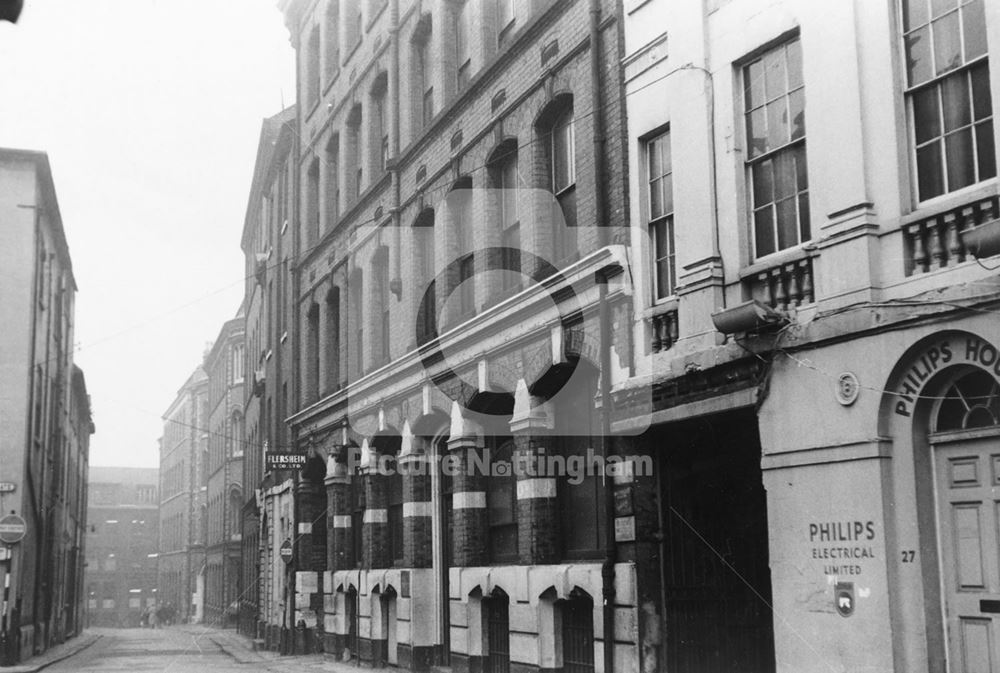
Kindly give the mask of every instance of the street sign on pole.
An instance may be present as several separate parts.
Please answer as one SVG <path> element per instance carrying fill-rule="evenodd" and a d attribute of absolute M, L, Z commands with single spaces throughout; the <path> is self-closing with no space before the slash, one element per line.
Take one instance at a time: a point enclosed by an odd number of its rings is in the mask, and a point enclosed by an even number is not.
<path fill-rule="evenodd" d="M 11 514 L 0 519 L 0 541 L 9 545 L 17 543 L 21 541 L 25 535 L 26 531 L 26 523 L 23 518 L 15 514 Z"/>

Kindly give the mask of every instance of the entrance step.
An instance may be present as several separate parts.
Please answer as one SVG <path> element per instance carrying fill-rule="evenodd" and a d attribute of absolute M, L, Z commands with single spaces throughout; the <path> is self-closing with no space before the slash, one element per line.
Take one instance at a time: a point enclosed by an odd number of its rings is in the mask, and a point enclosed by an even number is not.
<path fill-rule="evenodd" d="M 251 643 L 253 651 L 266 651 L 266 641 L 263 639 L 253 639 Z"/>

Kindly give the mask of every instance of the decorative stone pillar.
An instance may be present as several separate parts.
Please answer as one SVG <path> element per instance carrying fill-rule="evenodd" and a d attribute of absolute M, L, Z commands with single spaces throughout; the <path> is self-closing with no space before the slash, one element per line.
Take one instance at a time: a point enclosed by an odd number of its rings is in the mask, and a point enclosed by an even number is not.
<path fill-rule="evenodd" d="M 365 508 L 362 532 L 363 555 L 362 564 L 363 568 L 384 568 L 391 567 L 393 561 L 389 558 L 390 536 L 388 521 L 386 479 L 379 472 L 379 456 L 366 438 L 362 445 L 362 462 L 360 472 L 365 490 Z"/>
<path fill-rule="evenodd" d="M 547 456 L 554 454 L 553 435 L 554 424 L 550 402 L 529 394 L 525 379 L 519 379 L 515 391 L 513 412 L 510 427 L 515 445 L 514 461 L 516 466 L 517 492 L 518 551 L 520 563 L 525 565 L 555 563 L 559 560 L 561 548 L 557 494 L 557 475 L 546 472 Z"/>
<path fill-rule="evenodd" d="M 482 451 L 483 441 L 481 430 L 476 424 L 465 418 L 457 402 L 452 403 L 450 437 L 448 441 L 449 454 L 441 468 L 452 475 L 453 483 L 452 506 L 452 544 L 454 565 L 459 567 L 484 565 L 487 560 L 487 517 L 485 483 L 485 476 L 472 469 L 474 454 Z"/>
<path fill-rule="evenodd" d="M 431 480 L 426 448 L 423 443 L 424 439 L 413 437 L 408 420 L 405 421 L 402 430 L 402 439 L 397 465 L 402 474 L 403 502 L 403 554 L 404 566 L 408 568 L 431 568 L 432 536 L 432 527 Z"/>

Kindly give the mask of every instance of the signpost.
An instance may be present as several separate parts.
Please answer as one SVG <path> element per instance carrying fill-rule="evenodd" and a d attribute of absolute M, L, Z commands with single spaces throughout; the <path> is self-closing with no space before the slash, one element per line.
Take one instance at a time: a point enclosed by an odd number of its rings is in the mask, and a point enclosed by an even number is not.
<path fill-rule="evenodd" d="M 26 533 L 26 523 L 23 518 L 15 514 L 11 514 L 0 519 L 0 541 L 8 545 L 16 544 L 22 540 Z"/>
<path fill-rule="evenodd" d="M 281 544 L 279 551 L 280 555 L 282 559 L 286 564 L 290 564 L 292 560 L 293 554 L 293 548 L 291 540 L 287 539 Z"/>

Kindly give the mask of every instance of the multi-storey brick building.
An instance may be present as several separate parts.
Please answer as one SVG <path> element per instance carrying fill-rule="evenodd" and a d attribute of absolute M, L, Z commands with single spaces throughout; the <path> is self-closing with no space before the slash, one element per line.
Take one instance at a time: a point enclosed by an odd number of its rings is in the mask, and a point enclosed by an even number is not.
<path fill-rule="evenodd" d="M 633 446 L 656 457 L 658 480 L 636 482 L 633 497 L 642 600 L 644 670 L 915 671 L 996 670 L 1000 663 L 994 610 L 997 591 L 996 453 L 1000 407 L 997 263 L 981 260 L 999 249 L 995 110 L 1000 81 L 994 62 L 1000 42 L 1000 6 L 987 2 L 812 3 L 805 1 L 682 2 L 625 0 L 623 75 L 628 103 L 635 345 L 653 373 L 652 426 Z"/>
<path fill-rule="evenodd" d="M 550 453 L 582 459 L 588 449 L 610 453 L 596 406 L 630 376 L 631 356 L 624 108 L 618 71 L 622 52 L 620 6 L 610 1 L 421 2 L 376 0 L 368 2 L 286 2 L 282 5 L 298 56 L 298 211 L 291 227 L 294 241 L 296 405 L 289 409 L 293 442 L 310 457 L 295 481 L 294 544 L 288 593 L 295 598 L 294 616 L 285 623 L 319 634 L 323 646 L 338 657 L 423 670 L 436 662 L 461 670 L 542 669 L 589 670 L 596 658 L 615 670 L 634 670 L 639 663 L 635 554 L 612 540 L 611 484 L 591 475 L 574 485 L 564 478 L 512 473 L 493 468 Z M 412 469 L 447 457 L 462 467 L 456 475 Z"/>
<path fill-rule="evenodd" d="M 245 409 L 242 540 L 242 578 L 240 594 L 240 628 L 244 634 L 264 638 L 266 625 L 271 624 L 271 639 L 276 642 L 275 629 L 283 623 L 284 566 L 279 557 L 280 538 L 274 545 L 275 529 L 281 534 L 282 509 L 290 510 L 284 528 L 291 527 L 291 506 L 288 483 L 291 473 L 264 472 L 265 451 L 287 447 L 289 434 L 285 423 L 293 373 L 290 331 L 292 285 L 291 270 L 293 261 L 292 228 L 295 192 L 294 141 L 295 107 L 290 108 L 263 121 L 241 244 L 246 260 L 245 319 L 247 383 L 244 388 Z"/>
<path fill-rule="evenodd" d="M 243 491 L 243 434 L 245 367 L 246 362 L 244 336 L 245 318 L 242 305 L 237 316 L 224 324 L 204 362 L 208 388 L 207 447 L 203 469 L 206 478 L 205 609 L 205 623 L 225 626 L 235 623 L 241 571 L 241 513 L 244 502 Z"/>
<path fill-rule="evenodd" d="M 79 632 L 87 471 L 90 436 L 94 431 L 83 372 L 73 364 L 76 284 L 48 158 L 44 152 L 0 149 L 0 263 L 4 271 L 0 291 L 0 314 L 4 327 L 0 334 L 0 429 L 0 516 L 21 517 L 6 521 L 5 539 L 20 530 L 25 536 L 14 544 L 0 546 L 0 581 L 4 587 L 3 613 L 0 617 L 0 664 L 10 665 Z"/>
<path fill-rule="evenodd" d="M 204 606 L 204 577 L 207 512 L 205 474 L 208 434 L 208 379 L 202 366 L 198 366 L 181 388 L 164 416 L 164 433 L 160 440 L 160 520 L 158 567 L 159 602 L 174 608 L 177 619 L 195 622 L 202 621 Z"/>
<path fill-rule="evenodd" d="M 85 580 L 87 600 L 86 622 L 88 626 L 115 627 L 139 627 L 142 611 L 157 604 L 157 564 L 159 533 L 159 477 L 157 468 L 95 467 L 89 473 L 88 519 L 89 523 L 86 548 L 87 566 Z"/>

